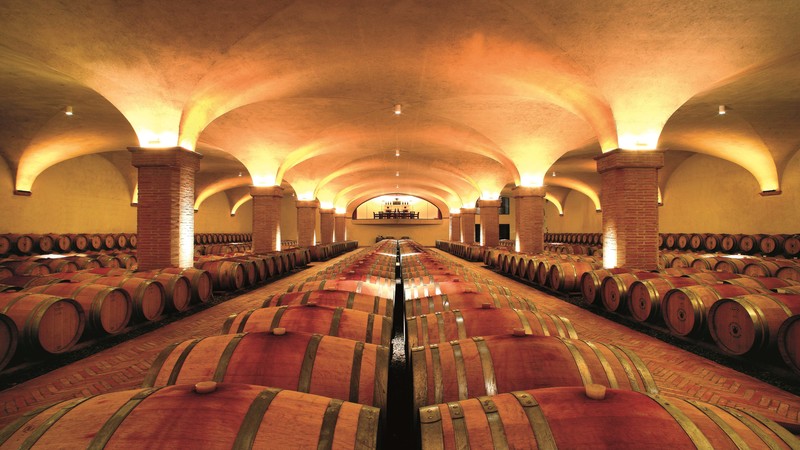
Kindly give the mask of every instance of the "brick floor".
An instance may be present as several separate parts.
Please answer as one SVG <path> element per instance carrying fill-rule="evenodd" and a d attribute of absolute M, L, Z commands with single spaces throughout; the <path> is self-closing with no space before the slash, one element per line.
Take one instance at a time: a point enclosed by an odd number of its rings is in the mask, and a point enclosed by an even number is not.
<path fill-rule="evenodd" d="M 579 307 L 485 269 L 478 263 L 469 263 L 437 250 L 433 250 L 445 257 L 464 264 L 497 283 L 506 285 L 519 294 L 533 300 L 541 310 L 565 316 L 571 320 L 581 338 L 625 346 L 637 352 L 651 371 L 663 394 L 689 396 L 704 401 L 730 406 L 746 407 L 775 420 L 800 425 L 800 398 L 773 386 L 603 318 Z M 352 252 L 323 263 L 314 263 L 307 269 L 278 280 L 230 300 L 86 358 L 0 392 L 0 427 L 8 424 L 21 414 L 36 407 L 71 398 L 139 387 L 150 365 L 162 348 L 173 342 L 219 334 L 223 320 L 229 315 L 258 305 L 266 296 L 286 291 L 290 284 L 301 282 L 339 260 L 348 257 Z"/>

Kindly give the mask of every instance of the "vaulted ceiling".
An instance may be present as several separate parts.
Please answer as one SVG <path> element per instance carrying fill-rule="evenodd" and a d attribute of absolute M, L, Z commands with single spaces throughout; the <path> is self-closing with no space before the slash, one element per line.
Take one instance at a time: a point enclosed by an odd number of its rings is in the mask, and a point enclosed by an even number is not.
<path fill-rule="evenodd" d="M 592 158 L 612 149 L 665 149 L 668 162 L 661 179 L 695 151 L 738 163 L 752 173 L 762 190 L 779 190 L 783 169 L 800 145 L 800 2 L 737 0 L 701 1 L 491 0 L 472 1 L 384 0 L 91 1 L 3 0 L 0 9 L 0 154 L 14 170 L 16 189 L 35 193 L 36 176 L 59 162 L 85 154 L 102 153 L 130 172 L 128 147 L 184 147 L 204 154 L 198 179 L 198 199 L 224 190 L 244 193 L 243 186 L 284 184 L 303 198 L 318 198 L 324 205 L 342 207 L 376 194 L 398 192 L 420 196 L 452 208 L 473 204 L 480 197 L 494 197 L 511 185 L 544 185 L 558 192 L 572 188 L 595 198 L 600 187 Z"/>

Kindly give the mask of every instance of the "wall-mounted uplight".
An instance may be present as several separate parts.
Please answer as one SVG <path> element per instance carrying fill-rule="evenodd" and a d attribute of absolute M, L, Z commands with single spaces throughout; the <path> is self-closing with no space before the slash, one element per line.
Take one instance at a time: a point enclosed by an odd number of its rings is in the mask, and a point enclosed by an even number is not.
<path fill-rule="evenodd" d="M 398 149 L 396 149 L 395 154 L 396 157 L 399 157 L 400 155 L 400 150 Z"/>
<path fill-rule="evenodd" d="M 396 177 L 399 177 L 400 176 L 400 172 L 398 170 L 396 173 Z"/>
<path fill-rule="evenodd" d="M 725 115 L 727 112 L 726 106 L 724 105 L 719 105 L 718 114 L 721 115 Z"/>
<path fill-rule="evenodd" d="M 553 171 L 551 175 L 552 177 L 556 177 L 557 175 L 555 171 Z"/>
<path fill-rule="evenodd" d="M 71 106 L 66 106 L 65 111 L 65 115 L 69 116 L 73 116 L 73 107 Z"/>
<path fill-rule="evenodd" d="M 241 171 L 238 172 L 238 177 L 242 177 L 243 175 Z"/>
<path fill-rule="evenodd" d="M 394 107 L 394 114 L 397 115 L 401 115 L 402 113 L 402 105 L 400 104 L 396 104 Z"/>

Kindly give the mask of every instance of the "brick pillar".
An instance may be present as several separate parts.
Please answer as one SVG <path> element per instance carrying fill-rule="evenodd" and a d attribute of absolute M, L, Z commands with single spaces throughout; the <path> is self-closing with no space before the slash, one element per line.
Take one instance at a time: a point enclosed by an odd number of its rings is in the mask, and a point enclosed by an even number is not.
<path fill-rule="evenodd" d="M 315 245 L 314 236 L 316 225 L 316 218 L 318 206 L 319 204 L 317 200 L 311 200 L 309 201 L 301 200 L 296 201 L 297 215 L 297 223 L 298 247 L 310 247 Z"/>
<path fill-rule="evenodd" d="M 475 243 L 475 216 L 476 212 L 475 208 L 461 208 L 461 222 L 460 226 L 461 232 L 461 242 L 464 243 L 471 244 Z"/>
<path fill-rule="evenodd" d="M 658 208 L 657 204 L 658 170 L 664 163 L 663 153 L 659 151 L 627 151 L 618 149 L 604 154 L 596 158 L 597 170 L 601 177 L 601 194 L 604 267 L 622 267 L 649 270 L 656 269 L 658 262 Z"/>
<path fill-rule="evenodd" d="M 516 202 L 515 214 L 516 218 L 515 224 L 516 232 L 517 251 L 524 253 L 537 254 L 543 252 L 544 238 L 544 212 L 545 200 L 544 198 L 546 191 L 544 187 L 526 187 L 518 186 L 513 191 Z"/>
<path fill-rule="evenodd" d="M 321 231 L 320 242 L 322 244 L 329 244 L 334 242 L 334 212 L 335 212 L 333 208 L 327 209 L 323 209 L 319 209 L 320 219 L 320 233 Z"/>
<path fill-rule="evenodd" d="M 335 214 L 334 219 L 334 228 L 335 232 L 334 234 L 335 238 L 335 242 L 343 242 L 347 239 L 346 234 L 346 214 L 343 213 L 339 214 Z"/>
<path fill-rule="evenodd" d="M 194 245 L 194 206 L 195 175 L 199 169 L 201 154 L 178 147 L 159 149 L 151 149 L 131 147 L 132 165 L 138 168 L 137 248 L 137 256 L 139 268 L 145 270 L 169 267 L 193 267 Z"/>
<path fill-rule="evenodd" d="M 450 212 L 449 231 L 449 241 L 461 241 L 461 217 L 460 213 L 456 213 Z"/>
<path fill-rule="evenodd" d="M 485 247 L 497 247 L 499 244 L 499 208 L 501 205 L 501 200 L 488 200 L 482 199 L 477 202 L 480 208 L 481 224 L 481 245 Z"/>
<path fill-rule="evenodd" d="M 252 186 L 250 192 L 253 199 L 253 209 L 252 244 L 254 253 L 266 253 L 280 250 L 281 237 L 280 232 L 281 210 L 281 205 L 283 194 L 283 189 L 279 186 L 262 187 Z"/>

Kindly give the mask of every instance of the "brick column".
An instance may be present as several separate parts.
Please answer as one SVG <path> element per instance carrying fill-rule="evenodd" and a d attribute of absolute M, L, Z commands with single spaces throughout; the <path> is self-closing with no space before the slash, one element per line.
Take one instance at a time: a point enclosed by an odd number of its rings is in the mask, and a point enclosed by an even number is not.
<path fill-rule="evenodd" d="M 461 217 L 460 213 L 456 213 L 450 212 L 449 229 L 449 241 L 461 241 Z"/>
<path fill-rule="evenodd" d="M 131 147 L 132 163 L 138 170 L 137 247 L 137 256 L 139 268 L 145 270 L 169 267 L 193 268 L 194 244 L 194 206 L 195 175 L 200 165 L 201 154 L 178 147 L 158 149 Z"/>
<path fill-rule="evenodd" d="M 461 208 L 461 222 L 460 226 L 461 232 L 461 242 L 464 243 L 471 244 L 475 243 L 475 216 L 476 212 L 475 208 Z"/>
<path fill-rule="evenodd" d="M 545 200 L 544 198 L 546 191 L 544 187 L 525 187 L 519 186 L 512 190 L 516 201 L 515 214 L 515 221 L 517 248 L 518 252 L 536 254 L 543 252 L 544 236 L 544 212 Z"/>
<path fill-rule="evenodd" d="M 281 237 L 280 232 L 281 210 L 281 203 L 283 195 L 283 189 L 279 186 L 260 187 L 256 186 L 251 186 L 250 193 L 253 199 L 253 209 L 252 244 L 254 253 L 266 253 L 280 250 Z"/>
<path fill-rule="evenodd" d="M 499 245 L 499 208 L 501 205 L 501 200 L 488 200 L 482 199 L 477 202 L 480 209 L 481 223 L 481 245 L 485 247 L 495 247 Z"/>
<path fill-rule="evenodd" d="M 322 244 L 329 244 L 334 242 L 334 212 L 335 212 L 333 208 L 327 209 L 323 209 L 319 209 L 320 219 L 320 233 L 321 231 L 320 242 Z"/>
<path fill-rule="evenodd" d="M 659 151 L 627 151 L 618 149 L 604 154 L 596 158 L 597 170 L 601 177 L 601 194 L 604 267 L 622 267 L 649 270 L 656 269 L 658 261 L 658 208 L 657 204 L 658 170 L 664 163 L 663 153 Z"/>
<path fill-rule="evenodd" d="M 335 229 L 334 238 L 335 242 L 344 242 L 346 239 L 346 214 L 343 213 L 339 214 L 335 214 L 334 219 L 334 231 Z"/>
<path fill-rule="evenodd" d="M 301 200 L 296 201 L 297 217 L 298 247 L 310 247 L 315 245 L 314 236 L 316 225 L 316 217 L 319 204 L 317 200 L 311 200 L 309 201 Z"/>

